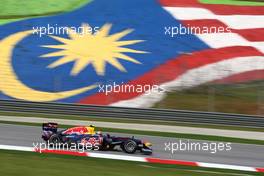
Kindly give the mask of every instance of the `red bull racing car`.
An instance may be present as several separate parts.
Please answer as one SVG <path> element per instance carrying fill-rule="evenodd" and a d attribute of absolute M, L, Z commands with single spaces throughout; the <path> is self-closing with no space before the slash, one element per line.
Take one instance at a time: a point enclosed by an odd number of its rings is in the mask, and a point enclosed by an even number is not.
<path fill-rule="evenodd" d="M 112 136 L 109 134 L 102 134 L 101 132 L 97 133 L 94 132 L 94 126 L 84 127 L 75 127 L 67 129 L 62 130 L 58 130 L 58 123 L 44 123 L 42 126 L 42 139 L 49 145 L 53 144 L 59 145 L 64 145 L 66 144 L 70 146 L 72 145 L 76 145 L 79 147 L 85 147 L 89 146 L 89 149 L 96 150 L 116 150 L 117 147 L 123 151 L 130 154 L 136 153 L 138 151 L 144 154 L 148 155 L 152 154 L 152 147 L 151 149 L 152 144 L 139 139 L 135 139 L 134 137 L 120 137 Z"/>

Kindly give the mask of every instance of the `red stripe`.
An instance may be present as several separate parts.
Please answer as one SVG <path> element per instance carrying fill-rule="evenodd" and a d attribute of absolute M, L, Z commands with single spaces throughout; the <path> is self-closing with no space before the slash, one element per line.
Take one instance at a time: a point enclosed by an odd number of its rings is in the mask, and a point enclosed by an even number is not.
<path fill-rule="evenodd" d="M 127 85 L 157 85 L 174 80 L 179 76 L 185 72 L 191 69 L 195 68 L 209 64 L 225 60 L 234 58 L 235 57 L 258 56 L 263 56 L 263 54 L 254 48 L 246 46 L 235 46 L 233 47 L 229 47 L 217 49 L 210 49 L 192 53 L 191 55 L 183 55 L 174 59 L 169 60 L 166 63 L 155 68 L 151 71 L 146 73 L 138 78 L 127 83 Z M 127 93 L 125 92 L 112 92 L 106 96 L 105 93 L 98 93 L 87 97 L 81 100 L 79 103 L 84 104 L 89 104 L 106 105 L 114 103 L 119 101 L 124 100 L 130 99 L 140 95 L 142 93 L 134 92 Z"/>
<path fill-rule="evenodd" d="M 163 6 L 178 7 L 194 7 L 205 8 L 211 11 L 215 14 L 222 15 L 264 15 L 264 7 L 262 6 L 240 6 L 232 5 L 212 4 L 205 4 L 201 3 L 197 0 L 159 0 L 160 2 Z"/>
<path fill-rule="evenodd" d="M 264 168 L 256 168 L 257 172 L 263 172 L 264 174 Z"/>
<path fill-rule="evenodd" d="M 56 154 L 65 155 L 80 156 L 87 156 L 87 154 L 83 152 L 68 151 L 62 150 L 51 150 L 46 149 L 42 150 L 35 150 L 36 152 L 43 153 L 49 153 Z"/>
<path fill-rule="evenodd" d="M 184 20 L 182 21 L 184 25 L 190 29 L 191 29 L 192 26 L 193 28 L 192 32 L 195 33 L 203 32 L 202 28 L 203 29 L 213 29 L 208 31 L 204 31 L 204 32 L 211 33 L 221 33 L 226 32 L 224 33 L 230 32 L 237 33 L 245 38 L 249 41 L 253 41 L 255 42 L 260 41 L 264 41 L 264 28 L 243 29 L 238 30 L 236 29 L 231 29 L 226 25 L 222 22 L 218 20 L 212 19 L 205 19 L 201 20 Z M 196 29 L 201 29 L 200 31 L 195 29 L 194 27 L 198 28 Z"/>
<path fill-rule="evenodd" d="M 146 158 L 147 162 L 152 163 L 166 164 L 177 165 L 192 166 L 197 166 L 199 165 L 195 162 L 191 162 L 178 160 L 169 160 L 165 159 L 151 158 Z"/>
<path fill-rule="evenodd" d="M 257 41 L 255 42 L 262 41 L 263 43 L 264 39 L 264 28 L 259 28 L 257 29 L 250 29 L 238 30 L 234 30 L 238 33 L 245 38 L 250 41 Z"/>
<path fill-rule="evenodd" d="M 223 84 L 233 83 L 237 83 L 253 81 L 260 80 L 264 80 L 264 70 L 252 70 L 254 71 L 250 71 L 238 74 L 232 75 L 223 79 L 217 80 L 212 82 L 216 83 Z"/>

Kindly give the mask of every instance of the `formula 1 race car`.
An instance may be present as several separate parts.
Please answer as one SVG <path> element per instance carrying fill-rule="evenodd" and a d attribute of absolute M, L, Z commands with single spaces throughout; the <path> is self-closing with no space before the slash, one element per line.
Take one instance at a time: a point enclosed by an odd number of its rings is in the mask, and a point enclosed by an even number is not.
<path fill-rule="evenodd" d="M 47 142 L 46 143 L 50 145 L 59 144 L 78 145 L 78 147 L 87 147 L 87 144 L 90 144 L 89 147 L 92 146 L 91 148 L 97 150 L 101 150 L 114 151 L 116 147 L 122 148 L 121 149 L 125 152 L 131 154 L 136 153 L 134 152 L 139 151 L 143 154 L 149 155 L 152 154 L 152 147 L 151 149 L 152 144 L 148 142 L 143 141 L 139 139 L 135 139 L 134 137 L 120 137 L 112 136 L 109 134 L 101 134 L 103 133 L 97 134 L 98 133 L 92 134 L 73 134 L 75 133 L 69 134 L 65 133 L 68 129 L 58 131 L 58 124 L 56 123 L 44 123 L 42 126 L 43 133 L 42 134 L 42 139 Z"/>

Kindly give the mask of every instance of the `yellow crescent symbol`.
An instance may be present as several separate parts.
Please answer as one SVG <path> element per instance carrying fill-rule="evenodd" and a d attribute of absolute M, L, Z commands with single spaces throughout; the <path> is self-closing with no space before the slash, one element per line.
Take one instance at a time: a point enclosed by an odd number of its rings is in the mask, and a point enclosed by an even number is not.
<path fill-rule="evenodd" d="M 55 101 L 61 99 L 70 97 L 84 92 L 95 88 L 98 85 L 93 85 L 86 87 L 68 91 L 58 92 L 46 92 L 35 90 L 27 86 L 20 81 L 14 71 L 12 64 L 11 55 L 12 57 L 12 51 L 16 44 L 24 38 L 31 34 L 32 34 L 32 30 L 28 31 L 25 31 L 16 33 L 7 37 L 1 41 L 0 42 L 0 90 L 5 94 L 11 97 L 18 99 L 30 101 L 36 101 L 40 102 Z"/>

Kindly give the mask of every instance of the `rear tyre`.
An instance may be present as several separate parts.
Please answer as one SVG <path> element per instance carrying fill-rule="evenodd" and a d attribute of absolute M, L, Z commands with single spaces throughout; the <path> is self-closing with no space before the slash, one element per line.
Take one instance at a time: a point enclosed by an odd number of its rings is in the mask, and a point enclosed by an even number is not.
<path fill-rule="evenodd" d="M 49 144 L 53 144 L 54 145 L 62 143 L 61 142 L 60 138 L 59 138 L 58 134 L 53 134 L 49 139 L 49 141 L 48 139 Z"/>
<path fill-rule="evenodd" d="M 124 142 L 121 146 L 122 150 L 127 153 L 132 154 L 136 152 L 137 148 L 137 143 L 133 140 L 128 140 Z"/>

